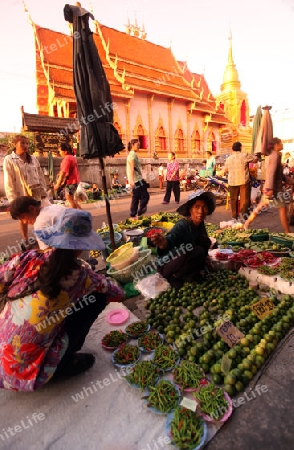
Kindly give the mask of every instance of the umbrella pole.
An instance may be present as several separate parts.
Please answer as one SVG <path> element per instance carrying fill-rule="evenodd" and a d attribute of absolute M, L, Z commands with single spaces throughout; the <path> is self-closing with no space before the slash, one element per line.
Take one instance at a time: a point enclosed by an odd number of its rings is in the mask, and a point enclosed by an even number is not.
<path fill-rule="evenodd" d="M 105 168 L 103 158 L 99 158 L 100 165 L 102 178 L 102 185 L 104 193 L 105 202 L 106 208 L 106 212 L 109 226 L 110 236 L 112 251 L 116 249 L 114 236 L 114 232 L 111 214 L 110 208 L 110 204 L 108 194 L 106 179 Z"/>

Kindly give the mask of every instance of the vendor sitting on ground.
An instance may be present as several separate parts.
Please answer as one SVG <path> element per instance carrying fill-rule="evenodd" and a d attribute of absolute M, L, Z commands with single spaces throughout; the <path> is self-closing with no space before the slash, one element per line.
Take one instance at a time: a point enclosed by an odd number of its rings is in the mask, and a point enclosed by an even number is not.
<path fill-rule="evenodd" d="M 93 183 L 92 188 L 89 190 L 91 191 L 93 196 L 93 200 L 97 200 L 101 198 L 102 192 L 102 190 L 98 187 L 96 183 Z"/>
<path fill-rule="evenodd" d="M 120 182 L 118 178 L 118 173 L 114 173 L 113 175 L 112 182 L 112 188 L 115 189 L 121 189 L 123 186 Z"/>
<path fill-rule="evenodd" d="M 205 267 L 205 263 L 211 243 L 205 228 L 204 221 L 207 215 L 212 214 L 215 209 L 215 197 L 213 193 L 199 190 L 190 195 L 188 201 L 177 209 L 178 213 L 185 217 L 178 221 L 166 236 L 160 234 L 156 234 L 151 237 L 152 242 L 157 246 L 157 253 L 160 260 L 158 263 L 158 270 L 162 276 L 166 278 L 173 287 L 180 288 L 185 281 L 190 282 L 194 281 L 195 279 Z"/>
<path fill-rule="evenodd" d="M 52 248 L 42 251 L 38 249 L 27 251 L 14 257 L 0 267 L 0 291 L 2 295 L 0 305 L 0 388 L 18 391 L 33 391 L 41 387 L 51 379 L 63 376 L 73 376 L 83 372 L 93 366 L 96 357 L 91 353 L 77 353 L 82 347 L 89 330 L 99 314 L 105 307 L 107 301 L 122 301 L 123 291 L 102 275 L 96 273 L 80 262 L 78 258 L 82 250 L 100 250 L 106 248 L 99 235 L 92 231 L 92 218 L 90 213 L 82 210 L 64 208 L 64 212 L 52 227 L 34 231 L 38 238 Z"/>

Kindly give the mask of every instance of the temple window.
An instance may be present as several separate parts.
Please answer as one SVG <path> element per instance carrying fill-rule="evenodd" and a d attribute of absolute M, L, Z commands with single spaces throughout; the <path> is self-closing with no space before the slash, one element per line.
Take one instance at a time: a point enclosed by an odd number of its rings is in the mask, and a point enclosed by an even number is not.
<path fill-rule="evenodd" d="M 217 141 L 215 140 L 215 136 L 212 132 L 211 139 L 211 150 L 213 154 L 216 154 L 217 148 Z"/>
<path fill-rule="evenodd" d="M 185 151 L 185 141 L 184 134 L 181 128 L 178 128 L 178 129 L 175 134 L 175 152 L 181 154 L 183 154 Z"/>
<path fill-rule="evenodd" d="M 192 157 L 194 157 L 200 155 L 200 151 L 201 146 L 200 135 L 198 130 L 194 130 L 191 137 L 191 147 Z"/>
<path fill-rule="evenodd" d="M 166 143 L 166 139 L 165 132 L 163 128 L 164 127 L 160 127 L 159 132 L 159 137 L 158 135 L 159 143 L 159 150 L 164 151 L 165 151 L 167 147 Z"/>
<path fill-rule="evenodd" d="M 139 125 L 137 129 L 137 137 L 139 140 L 140 145 L 140 149 L 147 149 L 148 147 L 147 137 L 144 133 L 144 129 L 143 129 L 142 125 Z"/>

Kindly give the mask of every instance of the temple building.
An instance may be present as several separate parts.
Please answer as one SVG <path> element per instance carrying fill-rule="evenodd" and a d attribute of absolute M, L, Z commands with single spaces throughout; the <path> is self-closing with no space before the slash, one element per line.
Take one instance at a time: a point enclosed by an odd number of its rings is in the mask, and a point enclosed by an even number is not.
<path fill-rule="evenodd" d="M 226 116 L 230 121 L 230 123 L 222 127 L 220 133 L 220 145 L 224 153 L 229 153 L 231 150 L 233 142 L 238 141 L 242 142 L 243 149 L 250 153 L 251 153 L 252 136 L 252 129 L 250 125 L 250 113 L 247 95 L 241 90 L 241 84 L 239 80 L 239 76 L 233 59 L 232 44 L 232 36 L 230 32 L 229 44 L 228 62 L 224 74 L 220 93 L 216 97 L 216 102 L 224 111 Z"/>
<path fill-rule="evenodd" d="M 233 141 L 241 140 L 246 150 L 251 144 L 251 129 L 249 125 L 249 110 L 247 96 L 240 89 L 240 84 L 232 55 L 232 45 L 230 40 L 229 58 L 220 94 L 214 99 L 203 75 L 192 73 L 185 62 L 176 60 L 171 49 L 146 41 L 146 30 L 128 22 L 125 33 L 106 26 L 94 20 L 94 38 L 111 90 L 114 114 L 114 125 L 118 131 L 125 145 L 131 138 L 138 138 L 140 142 L 140 156 L 147 158 L 166 158 L 168 151 L 174 151 L 178 158 L 203 159 L 204 153 L 209 148 L 215 155 L 229 153 Z M 41 27 L 35 24 L 29 17 L 34 32 L 36 53 L 37 108 L 40 115 L 72 119 L 76 117 L 76 104 L 73 86 L 72 51 L 72 41 L 75 37 Z M 65 135 L 77 131 L 70 126 L 59 131 Z M 126 150 L 115 157 L 126 157 Z M 104 113 L 99 110 L 96 114 Z"/>

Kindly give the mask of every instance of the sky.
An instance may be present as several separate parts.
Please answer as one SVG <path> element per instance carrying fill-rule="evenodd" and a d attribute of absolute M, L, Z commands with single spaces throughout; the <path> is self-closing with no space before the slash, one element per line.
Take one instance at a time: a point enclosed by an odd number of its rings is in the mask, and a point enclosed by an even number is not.
<path fill-rule="evenodd" d="M 128 17 L 133 24 L 136 18 L 139 25 L 144 24 L 147 35 L 147 40 L 165 47 L 171 46 L 173 53 L 178 60 L 187 61 L 190 71 L 203 74 L 214 97 L 219 92 L 228 58 L 229 36 L 231 29 L 233 48 L 233 56 L 239 75 L 242 91 L 247 94 L 251 114 L 254 114 L 258 105 L 264 106 L 268 104 L 272 106 L 272 112 L 287 109 L 293 109 L 294 103 L 294 0 L 126 0 L 90 1 L 81 1 L 83 7 L 89 10 L 92 5 L 95 18 L 104 25 L 124 32 Z M 21 127 L 21 105 L 27 113 L 36 113 L 35 59 L 33 31 L 23 7 L 22 0 L 0 0 L 2 11 L 0 17 L 0 55 L 1 59 L 0 72 L 0 132 L 19 132 Z M 69 29 L 63 15 L 64 0 L 25 0 L 32 19 L 38 25 L 68 34 Z"/>

